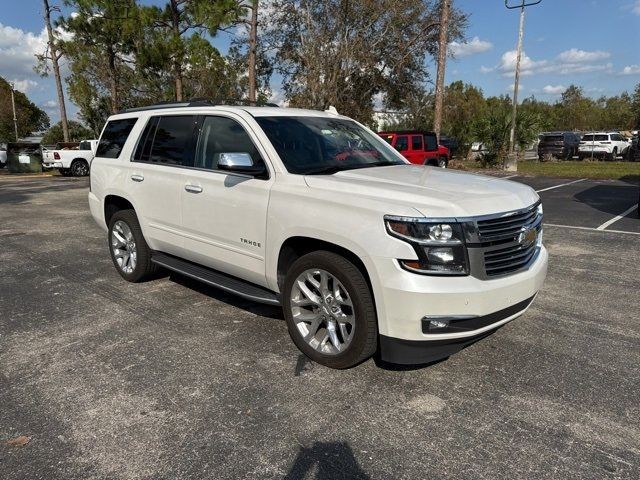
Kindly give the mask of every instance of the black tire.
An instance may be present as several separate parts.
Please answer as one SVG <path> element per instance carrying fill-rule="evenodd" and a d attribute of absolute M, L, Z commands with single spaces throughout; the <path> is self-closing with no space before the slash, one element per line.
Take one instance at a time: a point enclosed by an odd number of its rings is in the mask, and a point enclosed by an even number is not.
<path fill-rule="evenodd" d="M 447 168 L 448 166 L 448 159 L 445 157 L 441 157 L 438 159 L 438 163 L 437 166 L 441 168 Z"/>
<path fill-rule="evenodd" d="M 59 167 L 59 172 L 61 175 L 66 177 L 71 176 L 71 174 L 70 169 L 60 168 Z"/>
<path fill-rule="evenodd" d="M 126 280 L 130 282 L 139 282 L 159 271 L 157 265 L 151 262 L 151 250 L 145 240 L 136 215 L 134 210 L 128 210 L 121 210 L 113 214 L 109 222 L 108 237 L 109 250 L 113 264 L 120 275 Z M 132 272 L 128 273 L 124 271 L 118 263 L 112 245 L 113 226 L 119 221 L 124 222 L 129 228 L 133 236 L 136 250 L 136 265 Z"/>
<path fill-rule="evenodd" d="M 615 161 L 617 156 L 617 148 L 614 147 L 612 153 L 606 156 L 606 159 L 610 161 Z"/>
<path fill-rule="evenodd" d="M 72 162 L 70 169 L 72 176 L 77 177 L 85 176 L 89 175 L 89 165 L 85 160 L 81 159 L 77 159 Z"/>
<path fill-rule="evenodd" d="M 340 369 L 350 368 L 371 357 L 376 352 L 378 335 L 377 326 L 377 317 L 372 293 L 364 276 L 356 266 L 344 257 L 335 253 L 327 251 L 316 251 L 303 256 L 293 263 L 286 275 L 282 294 L 284 315 L 287 323 L 289 333 L 294 343 L 302 353 L 315 362 L 331 368 Z M 353 309 L 355 328 L 351 342 L 344 351 L 332 355 L 321 353 L 310 346 L 299 332 L 293 317 L 291 302 L 291 295 L 293 287 L 299 275 L 310 269 L 322 269 L 335 277 L 346 289 L 353 305 Z"/>

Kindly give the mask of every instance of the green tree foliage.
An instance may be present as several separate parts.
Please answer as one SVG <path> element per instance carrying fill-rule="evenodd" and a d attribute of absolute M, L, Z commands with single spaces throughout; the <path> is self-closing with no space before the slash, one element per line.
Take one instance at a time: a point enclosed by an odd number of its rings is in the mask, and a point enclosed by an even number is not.
<path fill-rule="evenodd" d="M 473 141 L 472 130 L 468 127 L 476 119 L 485 115 L 486 105 L 482 91 L 476 87 L 470 84 L 465 84 L 461 81 L 456 81 L 445 87 L 442 131 L 447 133 L 451 137 L 456 138 L 461 145 L 470 145 Z"/>
<path fill-rule="evenodd" d="M 50 121 L 48 115 L 29 100 L 25 94 L 19 91 L 14 91 L 17 123 L 19 137 L 23 137 L 48 128 Z M 0 143 L 12 142 L 15 141 L 15 133 L 13 117 L 13 112 L 11 100 L 11 86 L 4 78 L 0 77 Z"/>
<path fill-rule="evenodd" d="M 79 142 L 86 139 L 91 139 L 95 137 L 95 135 L 93 131 L 87 128 L 80 123 L 75 121 L 68 121 L 69 131 L 69 142 Z M 64 142 L 64 136 L 61 122 L 58 122 L 49 128 L 42 139 L 42 144 L 47 145 L 54 145 L 61 142 Z"/>
<path fill-rule="evenodd" d="M 640 83 L 638 83 L 635 88 L 632 97 L 632 111 L 634 123 L 634 129 L 640 129 Z"/>
<path fill-rule="evenodd" d="M 341 113 L 371 123 L 375 97 L 382 95 L 387 108 L 404 108 L 404 101 L 420 91 L 428 76 L 424 59 L 427 54 L 433 55 L 437 48 L 438 18 L 437 1 L 409 0 L 401 2 L 394 0 L 275 0 L 271 19 L 270 42 L 277 49 L 274 58 L 276 71 L 282 75 L 285 96 L 293 106 L 324 109 L 333 104 Z M 451 40 L 459 38 L 466 18 L 455 10 L 452 14 Z"/>
<path fill-rule="evenodd" d="M 491 154 L 483 159 L 488 162 L 493 162 L 504 157 L 507 153 L 511 126 L 512 106 L 511 98 L 506 96 L 490 97 L 486 101 L 484 114 L 478 117 L 471 125 L 471 132 L 476 139 L 484 143 Z M 516 130 L 517 145 L 522 149 L 526 148 L 536 137 L 541 129 L 541 115 L 533 110 L 526 108 L 520 108 L 517 115 Z"/>
<path fill-rule="evenodd" d="M 202 67 L 209 67 L 210 62 L 217 63 L 217 67 L 226 67 L 220 63 L 221 55 L 208 41 L 203 39 L 203 35 L 215 36 L 221 26 L 233 23 L 243 11 L 241 5 L 235 0 L 171 0 L 162 7 L 150 6 L 142 8 L 142 23 L 151 26 L 146 41 L 141 44 L 138 52 L 141 67 L 149 69 L 157 74 L 168 73 L 172 80 L 175 99 L 180 101 L 188 97 L 185 93 L 185 85 L 190 79 L 199 78 L 197 74 L 202 72 Z"/>
<path fill-rule="evenodd" d="M 136 75 L 132 60 L 140 30 L 140 21 L 139 8 L 135 0 L 65 0 L 65 4 L 73 9 L 75 15 L 61 18 L 58 23 L 73 36 L 61 44 L 70 62 L 71 75 L 67 79 L 70 97 L 80 107 L 82 119 L 95 131 L 108 113 L 116 113 L 122 108 L 136 102 L 131 100 L 137 92 L 131 89 L 132 80 Z"/>

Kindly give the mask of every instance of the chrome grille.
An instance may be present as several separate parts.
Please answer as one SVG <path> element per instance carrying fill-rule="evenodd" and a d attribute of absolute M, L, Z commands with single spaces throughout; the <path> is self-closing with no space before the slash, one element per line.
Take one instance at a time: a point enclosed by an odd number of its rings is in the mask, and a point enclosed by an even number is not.
<path fill-rule="evenodd" d="M 465 225 L 467 248 L 471 274 L 479 279 L 487 279 L 514 274 L 520 271 L 527 269 L 536 258 L 540 248 L 540 239 L 543 218 L 538 209 L 539 202 L 520 210 L 472 219 Z M 526 232 L 532 229 L 536 231 L 536 240 L 526 239 Z"/>
<path fill-rule="evenodd" d="M 537 249 L 537 241 L 528 246 L 523 246 L 518 244 L 498 249 L 484 252 L 484 256 L 485 272 L 488 277 L 507 274 L 517 271 L 527 266 L 535 254 Z"/>
<path fill-rule="evenodd" d="M 538 219 L 537 204 L 526 210 L 508 214 L 495 218 L 485 219 L 477 221 L 478 234 L 482 243 L 489 241 L 491 242 L 502 241 L 513 241 L 524 227 L 534 225 Z"/>

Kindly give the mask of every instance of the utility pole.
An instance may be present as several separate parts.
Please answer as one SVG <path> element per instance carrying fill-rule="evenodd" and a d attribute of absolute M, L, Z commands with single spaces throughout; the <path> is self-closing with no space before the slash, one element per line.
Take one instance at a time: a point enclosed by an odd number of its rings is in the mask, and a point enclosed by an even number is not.
<path fill-rule="evenodd" d="M 509 0 L 505 0 L 505 7 L 508 9 L 520 9 L 520 18 L 518 40 L 517 48 L 516 65 L 513 96 L 513 104 L 511 124 L 508 155 L 504 163 L 504 169 L 510 171 L 517 171 L 517 157 L 515 153 L 515 136 L 519 86 L 520 68 L 524 31 L 525 9 L 526 7 L 539 4 L 542 0 L 526 3 L 526 0 L 522 0 L 520 4 L 516 5 L 510 5 Z"/>
<path fill-rule="evenodd" d="M 14 90 L 15 86 L 13 82 L 10 83 L 11 93 L 11 97 L 13 114 L 13 118 L 16 143 L 19 139 L 18 134 L 17 119 L 16 112 L 14 94 Z"/>
<path fill-rule="evenodd" d="M 248 63 L 248 100 L 253 103 L 256 102 L 257 92 L 256 66 L 257 46 L 258 7 L 258 0 L 251 0 L 252 7 L 250 7 L 251 13 L 249 24 L 249 40 Z"/>
<path fill-rule="evenodd" d="M 59 65 L 59 60 L 63 53 L 59 51 L 56 45 L 50 18 L 51 11 L 59 11 L 58 7 L 51 7 L 49 4 L 49 0 L 43 0 L 44 6 L 44 20 L 48 35 L 48 48 L 54 74 L 56 85 L 59 108 L 63 133 L 64 142 L 69 142 L 69 132 L 64 95 Z"/>
<path fill-rule="evenodd" d="M 444 87 L 448 38 L 448 24 L 451 5 L 452 0 L 441 0 L 440 24 L 438 53 L 436 86 L 435 91 L 435 100 L 434 123 L 433 128 L 439 143 L 441 130 L 443 105 Z"/>

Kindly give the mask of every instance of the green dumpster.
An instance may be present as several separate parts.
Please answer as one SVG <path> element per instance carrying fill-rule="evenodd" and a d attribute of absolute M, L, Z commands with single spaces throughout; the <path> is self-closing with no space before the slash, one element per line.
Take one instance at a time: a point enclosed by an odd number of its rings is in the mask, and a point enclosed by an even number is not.
<path fill-rule="evenodd" d="M 40 145 L 36 143 L 26 142 L 7 143 L 7 165 L 9 173 L 38 173 L 42 172 L 42 157 Z"/>

